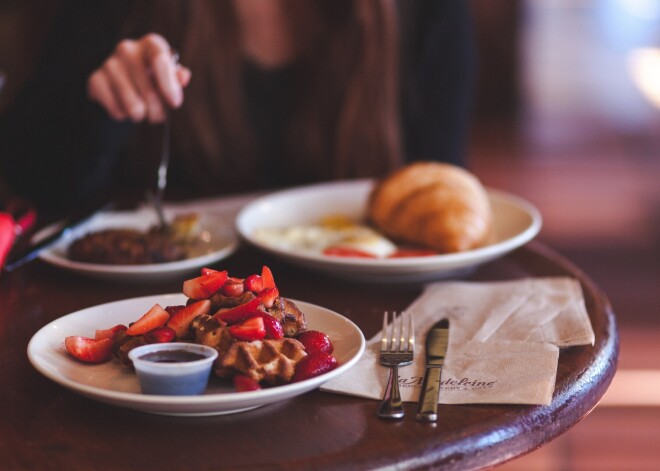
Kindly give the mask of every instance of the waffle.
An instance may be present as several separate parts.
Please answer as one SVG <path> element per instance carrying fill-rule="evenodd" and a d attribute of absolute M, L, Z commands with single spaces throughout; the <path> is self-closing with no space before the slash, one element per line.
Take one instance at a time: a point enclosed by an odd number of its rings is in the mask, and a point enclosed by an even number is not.
<path fill-rule="evenodd" d="M 275 301 L 272 307 L 268 309 L 268 313 L 277 319 L 282 325 L 285 337 L 294 337 L 307 328 L 304 315 L 293 301 L 280 296 Z"/>
<path fill-rule="evenodd" d="M 295 366 L 306 354 L 303 345 L 297 340 L 290 338 L 285 338 L 281 340 L 238 341 L 231 337 L 228 328 L 212 316 L 198 316 L 191 324 L 196 343 L 210 346 L 218 350 L 219 355 L 214 365 L 214 373 L 219 377 L 228 378 L 238 374 L 244 374 L 259 382 L 270 384 L 280 384 L 290 382 L 294 372 Z"/>
<path fill-rule="evenodd" d="M 226 353 L 216 364 L 215 373 L 219 376 L 224 377 L 236 374 L 244 374 L 256 381 L 271 384 L 280 384 L 290 382 L 293 376 L 296 364 L 306 355 L 304 347 L 299 341 L 289 338 L 285 338 L 281 340 L 267 340 L 247 342 L 239 341 L 233 343 Z"/>
<path fill-rule="evenodd" d="M 212 347 L 218 351 L 219 355 L 217 362 L 221 359 L 236 341 L 231 336 L 227 327 L 212 316 L 206 315 L 200 315 L 191 322 L 191 329 L 194 334 L 195 342 L 196 343 Z"/>

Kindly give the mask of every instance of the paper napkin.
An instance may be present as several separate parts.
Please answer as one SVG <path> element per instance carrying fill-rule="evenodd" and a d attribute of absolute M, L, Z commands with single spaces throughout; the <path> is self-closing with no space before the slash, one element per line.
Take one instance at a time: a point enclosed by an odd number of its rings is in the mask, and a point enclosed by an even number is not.
<path fill-rule="evenodd" d="M 449 346 L 442 374 L 439 402 L 448 404 L 487 403 L 529 404 L 549 404 L 554 390 L 560 348 L 594 343 L 595 336 L 590 322 L 579 283 L 571 278 L 558 277 L 554 278 L 529 278 L 511 281 L 491 282 L 440 282 L 429 285 L 422 294 L 407 310 L 414 317 L 416 333 L 415 358 L 413 365 L 399 369 L 401 394 L 404 401 L 417 402 L 424 372 L 425 355 L 424 342 L 429 328 L 439 319 L 448 318 L 450 322 Z M 324 384 L 322 390 L 376 399 L 381 399 L 387 381 L 388 369 L 378 364 L 381 332 L 369 340 L 363 356 L 355 366 L 342 375 Z"/>

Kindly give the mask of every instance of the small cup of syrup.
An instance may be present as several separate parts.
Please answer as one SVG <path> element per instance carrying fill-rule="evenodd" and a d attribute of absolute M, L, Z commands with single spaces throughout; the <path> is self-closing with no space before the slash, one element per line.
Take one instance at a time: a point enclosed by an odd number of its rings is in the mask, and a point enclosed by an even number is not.
<path fill-rule="evenodd" d="M 219 354 L 216 350 L 207 346 L 189 343 L 159 343 L 145 345 L 132 349 L 128 355 L 134 366 L 137 374 L 141 389 L 144 394 L 165 395 L 199 395 L 205 391 L 210 376 L 212 364 Z"/>

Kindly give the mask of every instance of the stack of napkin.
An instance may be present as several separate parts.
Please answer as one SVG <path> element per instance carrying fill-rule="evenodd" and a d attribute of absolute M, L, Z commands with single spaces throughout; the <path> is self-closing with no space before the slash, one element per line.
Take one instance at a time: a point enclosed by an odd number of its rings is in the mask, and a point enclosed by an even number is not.
<path fill-rule="evenodd" d="M 486 403 L 515 404 L 550 404 L 554 390 L 560 348 L 582 345 L 593 345 L 595 338 L 579 283 L 571 278 L 558 277 L 554 278 L 535 278 L 498 282 L 440 282 L 428 285 L 422 295 L 406 310 L 414 316 L 416 341 L 414 364 L 399 369 L 401 394 L 404 401 L 416 402 L 419 396 L 425 365 L 425 337 L 431 325 L 445 317 L 450 321 L 449 344 L 441 379 L 439 403 L 452 404 Z M 387 369 L 379 365 L 380 332 L 369 340 L 364 354 L 357 364 L 344 374 L 324 384 L 322 390 L 376 399 L 381 399 L 387 379 Z"/>

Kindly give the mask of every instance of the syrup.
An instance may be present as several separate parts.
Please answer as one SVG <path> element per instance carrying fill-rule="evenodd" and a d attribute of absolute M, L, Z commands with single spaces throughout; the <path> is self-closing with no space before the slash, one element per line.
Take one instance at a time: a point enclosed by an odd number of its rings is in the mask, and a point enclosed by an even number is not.
<path fill-rule="evenodd" d="M 164 350 L 145 354 L 139 358 L 143 360 L 160 363 L 182 363 L 200 360 L 206 358 L 206 356 L 192 351 L 177 349 L 171 350 Z"/>

